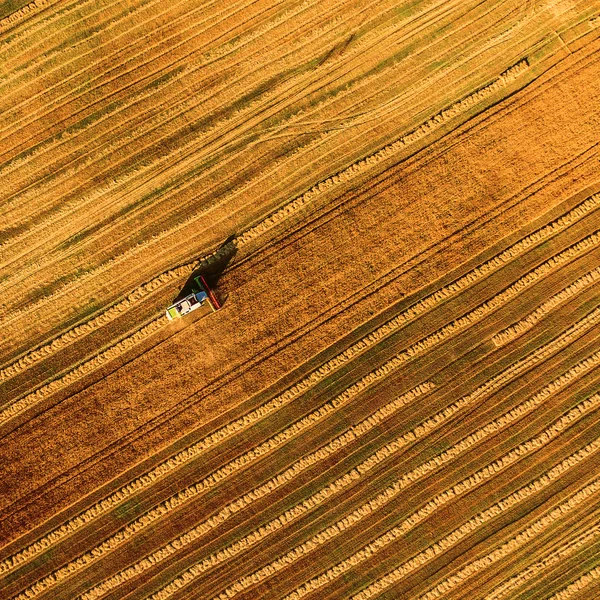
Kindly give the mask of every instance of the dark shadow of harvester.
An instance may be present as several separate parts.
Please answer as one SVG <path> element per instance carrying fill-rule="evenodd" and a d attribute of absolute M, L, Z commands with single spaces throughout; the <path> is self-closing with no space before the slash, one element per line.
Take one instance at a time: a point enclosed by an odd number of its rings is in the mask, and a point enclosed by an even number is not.
<path fill-rule="evenodd" d="M 201 261 L 191 274 L 167 310 L 167 317 L 171 319 L 183 316 L 204 304 L 209 304 L 213 311 L 218 310 L 227 299 L 221 297 L 217 289 L 217 284 L 223 273 L 237 252 L 237 248 L 234 243 L 235 235 L 231 235 L 221 245 L 213 255 Z"/>

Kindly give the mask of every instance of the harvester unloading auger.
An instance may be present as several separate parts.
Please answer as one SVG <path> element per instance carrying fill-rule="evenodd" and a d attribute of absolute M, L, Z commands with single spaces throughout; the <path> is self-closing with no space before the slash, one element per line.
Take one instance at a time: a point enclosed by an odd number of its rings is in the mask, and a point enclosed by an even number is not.
<path fill-rule="evenodd" d="M 166 309 L 166 316 L 170 320 L 182 317 L 206 304 L 210 306 L 213 312 L 222 307 L 203 276 L 198 276 L 193 279 L 198 289 L 198 290 L 179 300 Z"/>

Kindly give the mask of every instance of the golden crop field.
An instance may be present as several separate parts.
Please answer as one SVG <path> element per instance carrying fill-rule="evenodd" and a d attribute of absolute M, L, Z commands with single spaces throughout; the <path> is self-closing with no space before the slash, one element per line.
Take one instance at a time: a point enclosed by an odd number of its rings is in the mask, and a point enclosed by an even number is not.
<path fill-rule="evenodd" d="M 600 599 L 600 0 L 124 0 L 4 0 L 0 11 L 0 598 L 18 600 L 331 600 Z M 202 274 L 223 306 L 169 321 L 164 310 Z"/>

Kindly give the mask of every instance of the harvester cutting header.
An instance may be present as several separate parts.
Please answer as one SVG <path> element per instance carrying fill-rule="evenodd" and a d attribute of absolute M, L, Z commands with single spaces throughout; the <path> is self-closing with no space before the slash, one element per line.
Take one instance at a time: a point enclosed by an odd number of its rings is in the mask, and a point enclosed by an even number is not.
<path fill-rule="evenodd" d="M 201 307 L 208 304 L 214 312 L 222 307 L 203 276 L 199 276 L 194 278 L 196 289 L 190 294 L 174 303 L 166 309 L 166 315 L 169 320 L 180 318 Z"/>

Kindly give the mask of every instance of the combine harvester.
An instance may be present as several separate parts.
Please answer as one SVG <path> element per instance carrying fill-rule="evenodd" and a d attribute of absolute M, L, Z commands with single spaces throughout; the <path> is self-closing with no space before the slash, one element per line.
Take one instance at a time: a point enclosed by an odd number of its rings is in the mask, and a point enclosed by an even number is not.
<path fill-rule="evenodd" d="M 182 317 L 206 304 L 209 304 L 213 312 L 221 308 L 221 305 L 203 277 L 200 276 L 193 278 L 200 291 L 196 291 L 176 302 L 166 309 L 166 317 L 171 320 Z"/>

